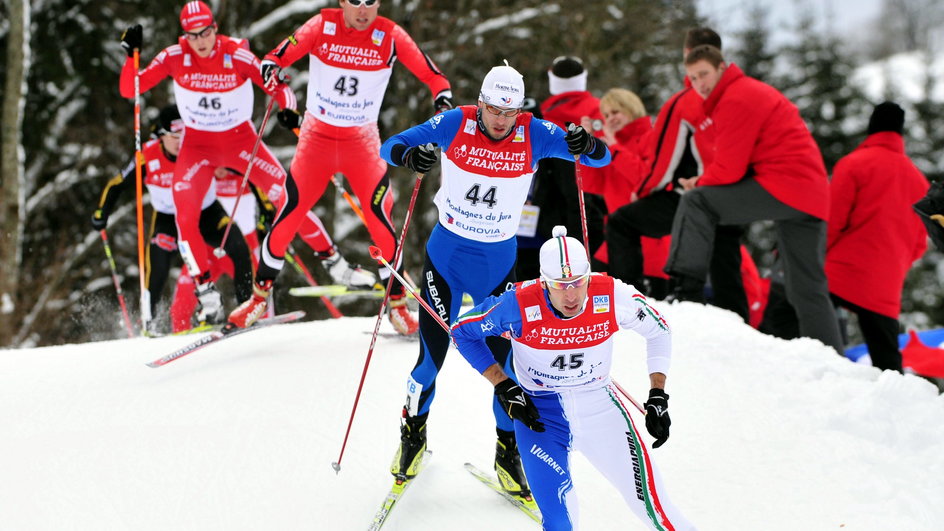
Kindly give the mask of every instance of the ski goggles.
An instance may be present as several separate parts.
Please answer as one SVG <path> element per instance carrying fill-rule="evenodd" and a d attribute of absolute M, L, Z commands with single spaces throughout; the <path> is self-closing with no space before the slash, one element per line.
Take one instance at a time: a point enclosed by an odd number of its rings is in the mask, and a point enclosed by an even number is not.
<path fill-rule="evenodd" d="M 542 276 L 542 280 L 548 288 L 557 290 L 574 289 L 586 286 L 590 281 L 590 272 L 580 276 L 567 279 L 549 279 Z"/>
<path fill-rule="evenodd" d="M 215 24 L 211 24 L 203 30 L 199 32 L 191 32 L 185 31 L 184 34 L 187 40 L 191 41 L 195 41 L 199 39 L 206 38 L 213 34 L 216 30 Z"/>
<path fill-rule="evenodd" d="M 486 103 L 485 108 L 490 114 L 498 116 L 499 115 L 507 117 L 515 117 L 521 112 L 521 108 L 511 109 L 503 109 Z"/>
<path fill-rule="evenodd" d="M 372 7 L 377 4 L 378 0 L 346 0 L 348 4 L 354 7 L 362 7 L 360 6 L 368 7 Z"/>

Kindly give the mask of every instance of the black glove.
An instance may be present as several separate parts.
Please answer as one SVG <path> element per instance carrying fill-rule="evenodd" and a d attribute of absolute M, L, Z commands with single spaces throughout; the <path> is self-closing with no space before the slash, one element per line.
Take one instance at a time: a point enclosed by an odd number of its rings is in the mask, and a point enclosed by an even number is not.
<path fill-rule="evenodd" d="M 539 420 L 540 418 L 536 407 L 524 391 L 510 378 L 499 382 L 495 387 L 495 393 L 503 409 L 508 413 L 509 417 L 520 421 L 530 429 L 536 432 L 545 432 L 544 424 Z"/>
<path fill-rule="evenodd" d="M 582 127 L 570 122 L 565 137 L 569 150 L 572 155 L 578 155 L 593 152 L 596 146 L 596 140 Z"/>
<path fill-rule="evenodd" d="M 108 219 L 108 215 L 104 213 L 102 209 L 96 209 L 93 214 L 91 221 L 92 225 L 95 230 L 100 231 L 106 228 Z"/>
<path fill-rule="evenodd" d="M 263 60 L 260 67 L 261 75 L 263 79 L 263 83 L 268 89 L 283 81 L 284 77 L 279 66 L 274 62 L 270 60 Z M 275 81 L 271 81 L 274 77 Z"/>
<path fill-rule="evenodd" d="M 646 412 L 645 422 L 648 432 L 656 439 L 652 446 L 654 448 L 658 448 L 664 444 L 669 437 L 669 430 L 671 422 L 668 412 L 668 400 L 669 396 L 662 389 L 652 388 L 649 393 L 649 399 L 644 403 Z"/>
<path fill-rule="evenodd" d="M 452 99 L 451 91 L 446 91 L 444 90 L 437 95 L 434 101 L 434 105 L 435 113 L 438 114 L 455 108 L 455 105 Z"/>
<path fill-rule="evenodd" d="M 283 109 L 277 113 L 278 122 L 284 127 L 290 130 L 300 128 L 303 116 L 295 110 L 291 109 Z"/>
<path fill-rule="evenodd" d="M 127 28 L 121 36 L 121 46 L 126 52 L 128 57 L 133 57 L 135 49 L 141 50 L 143 39 L 143 27 L 139 24 Z"/>
<path fill-rule="evenodd" d="M 418 173 L 426 174 L 431 169 L 438 159 L 434 146 L 430 144 L 408 148 L 404 153 L 402 157 L 403 165 Z"/>

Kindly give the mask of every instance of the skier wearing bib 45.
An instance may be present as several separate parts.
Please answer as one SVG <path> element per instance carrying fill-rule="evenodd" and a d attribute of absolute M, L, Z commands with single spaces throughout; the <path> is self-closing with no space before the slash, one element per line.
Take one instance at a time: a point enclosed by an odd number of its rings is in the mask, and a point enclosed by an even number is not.
<path fill-rule="evenodd" d="M 431 144 L 442 149 L 442 183 L 434 199 L 440 219 L 427 241 L 421 295 L 447 324 L 458 318 L 463 293 L 468 293 L 476 304 L 513 286 L 515 281 L 516 231 L 538 161 L 549 157 L 571 160 L 577 155 L 582 165 L 603 166 L 610 162 L 610 154 L 604 143 L 596 140 L 580 126 L 567 133 L 560 127 L 521 111 L 525 94 L 523 76 L 508 65 L 493 67 L 484 78 L 477 106 L 463 106 L 434 116 L 429 120 L 391 137 L 381 146 L 381 155 L 391 164 L 408 167 L 421 174 L 430 170 L 438 158 Z M 435 392 L 435 380 L 449 348 L 449 336 L 431 316 L 420 312 L 420 355 L 409 379 L 400 447 L 390 471 L 409 477 L 426 445 L 426 422 Z M 496 399 L 493 406 L 498 432 L 495 468 L 505 490 L 528 497 L 528 485 L 522 472 L 511 420 Z M 488 339 L 494 358 L 504 365 L 510 350 L 507 340 L 497 337 Z"/>
<path fill-rule="evenodd" d="M 684 530 L 695 529 L 669 500 L 651 455 L 610 375 L 614 345 L 613 335 L 621 329 L 631 329 L 646 338 L 650 390 L 645 423 L 657 449 L 669 438 L 668 396 L 664 390 L 671 354 L 671 333 L 665 320 L 637 289 L 605 274 L 592 274 L 585 249 L 578 240 L 566 236 L 566 228 L 558 225 L 540 251 L 540 279 L 528 281 L 496 297 L 491 297 L 462 316 L 452 327 L 452 335 L 459 352 L 494 385 L 496 395 L 515 421 L 514 427 L 519 447 L 523 449 L 521 459 L 542 516 L 545 530 L 573 530 L 578 521 L 577 500 L 573 487 L 570 465 L 571 452 L 579 450 L 620 492 L 630 509 L 652 530 Z M 512 339 L 513 373 L 503 368 L 486 345 L 487 340 L 508 332 Z"/>

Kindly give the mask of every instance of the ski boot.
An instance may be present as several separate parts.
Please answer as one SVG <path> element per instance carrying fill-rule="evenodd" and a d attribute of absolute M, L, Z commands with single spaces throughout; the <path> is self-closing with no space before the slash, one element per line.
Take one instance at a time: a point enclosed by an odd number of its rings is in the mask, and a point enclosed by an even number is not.
<path fill-rule="evenodd" d="M 397 479 L 404 480 L 411 479 L 417 475 L 423 454 L 426 450 L 427 439 L 426 434 L 426 422 L 428 414 L 410 417 L 404 409 L 403 414 L 403 421 L 401 425 L 401 443 L 391 465 L 391 472 Z"/>
<path fill-rule="evenodd" d="M 223 306 L 221 296 L 214 283 L 209 280 L 209 274 L 204 274 L 199 278 L 195 290 L 198 301 L 197 321 L 201 324 L 222 324 L 225 320 L 225 315 Z"/>
<path fill-rule="evenodd" d="M 418 332 L 419 324 L 416 317 L 413 316 L 407 305 L 407 297 L 405 293 L 397 295 L 390 294 L 388 316 L 391 323 L 398 333 L 405 336 L 415 335 Z"/>
<path fill-rule="evenodd" d="M 496 454 L 494 468 L 499 482 L 504 490 L 514 496 L 530 500 L 531 492 L 523 470 L 514 432 L 497 429 L 498 438 L 496 448 Z"/>
<path fill-rule="evenodd" d="M 321 259 L 324 267 L 335 283 L 346 286 L 351 289 L 364 290 L 374 289 L 377 280 L 373 273 L 360 267 L 359 265 L 349 263 L 341 254 L 335 245 L 331 250 L 326 253 L 315 253 Z"/>
<path fill-rule="evenodd" d="M 250 326 L 266 313 L 268 304 L 268 300 L 271 294 L 273 284 L 273 280 L 257 280 L 254 284 L 252 296 L 233 311 L 229 316 L 228 321 L 233 325 L 239 328 L 244 328 Z"/>

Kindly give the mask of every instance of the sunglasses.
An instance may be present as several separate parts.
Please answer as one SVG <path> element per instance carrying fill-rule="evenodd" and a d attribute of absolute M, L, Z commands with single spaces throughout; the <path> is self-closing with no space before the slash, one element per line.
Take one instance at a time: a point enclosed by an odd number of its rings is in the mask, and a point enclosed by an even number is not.
<path fill-rule="evenodd" d="M 211 25 L 199 32 L 184 32 L 186 38 L 190 41 L 194 41 L 198 39 L 209 37 L 215 30 L 215 26 Z"/>
<path fill-rule="evenodd" d="M 485 108 L 490 114 L 498 116 L 499 115 L 507 117 L 514 117 L 518 115 L 521 111 L 521 109 L 503 109 L 489 104 L 485 104 Z"/>
<path fill-rule="evenodd" d="M 581 276 L 565 280 L 551 279 L 544 277 L 542 279 L 548 288 L 558 290 L 578 288 L 588 285 L 590 281 L 590 274 L 589 272 Z"/>
<path fill-rule="evenodd" d="M 367 7 L 371 7 L 377 4 L 379 0 L 346 0 L 348 4 L 354 7 L 360 7 L 362 6 Z"/>

